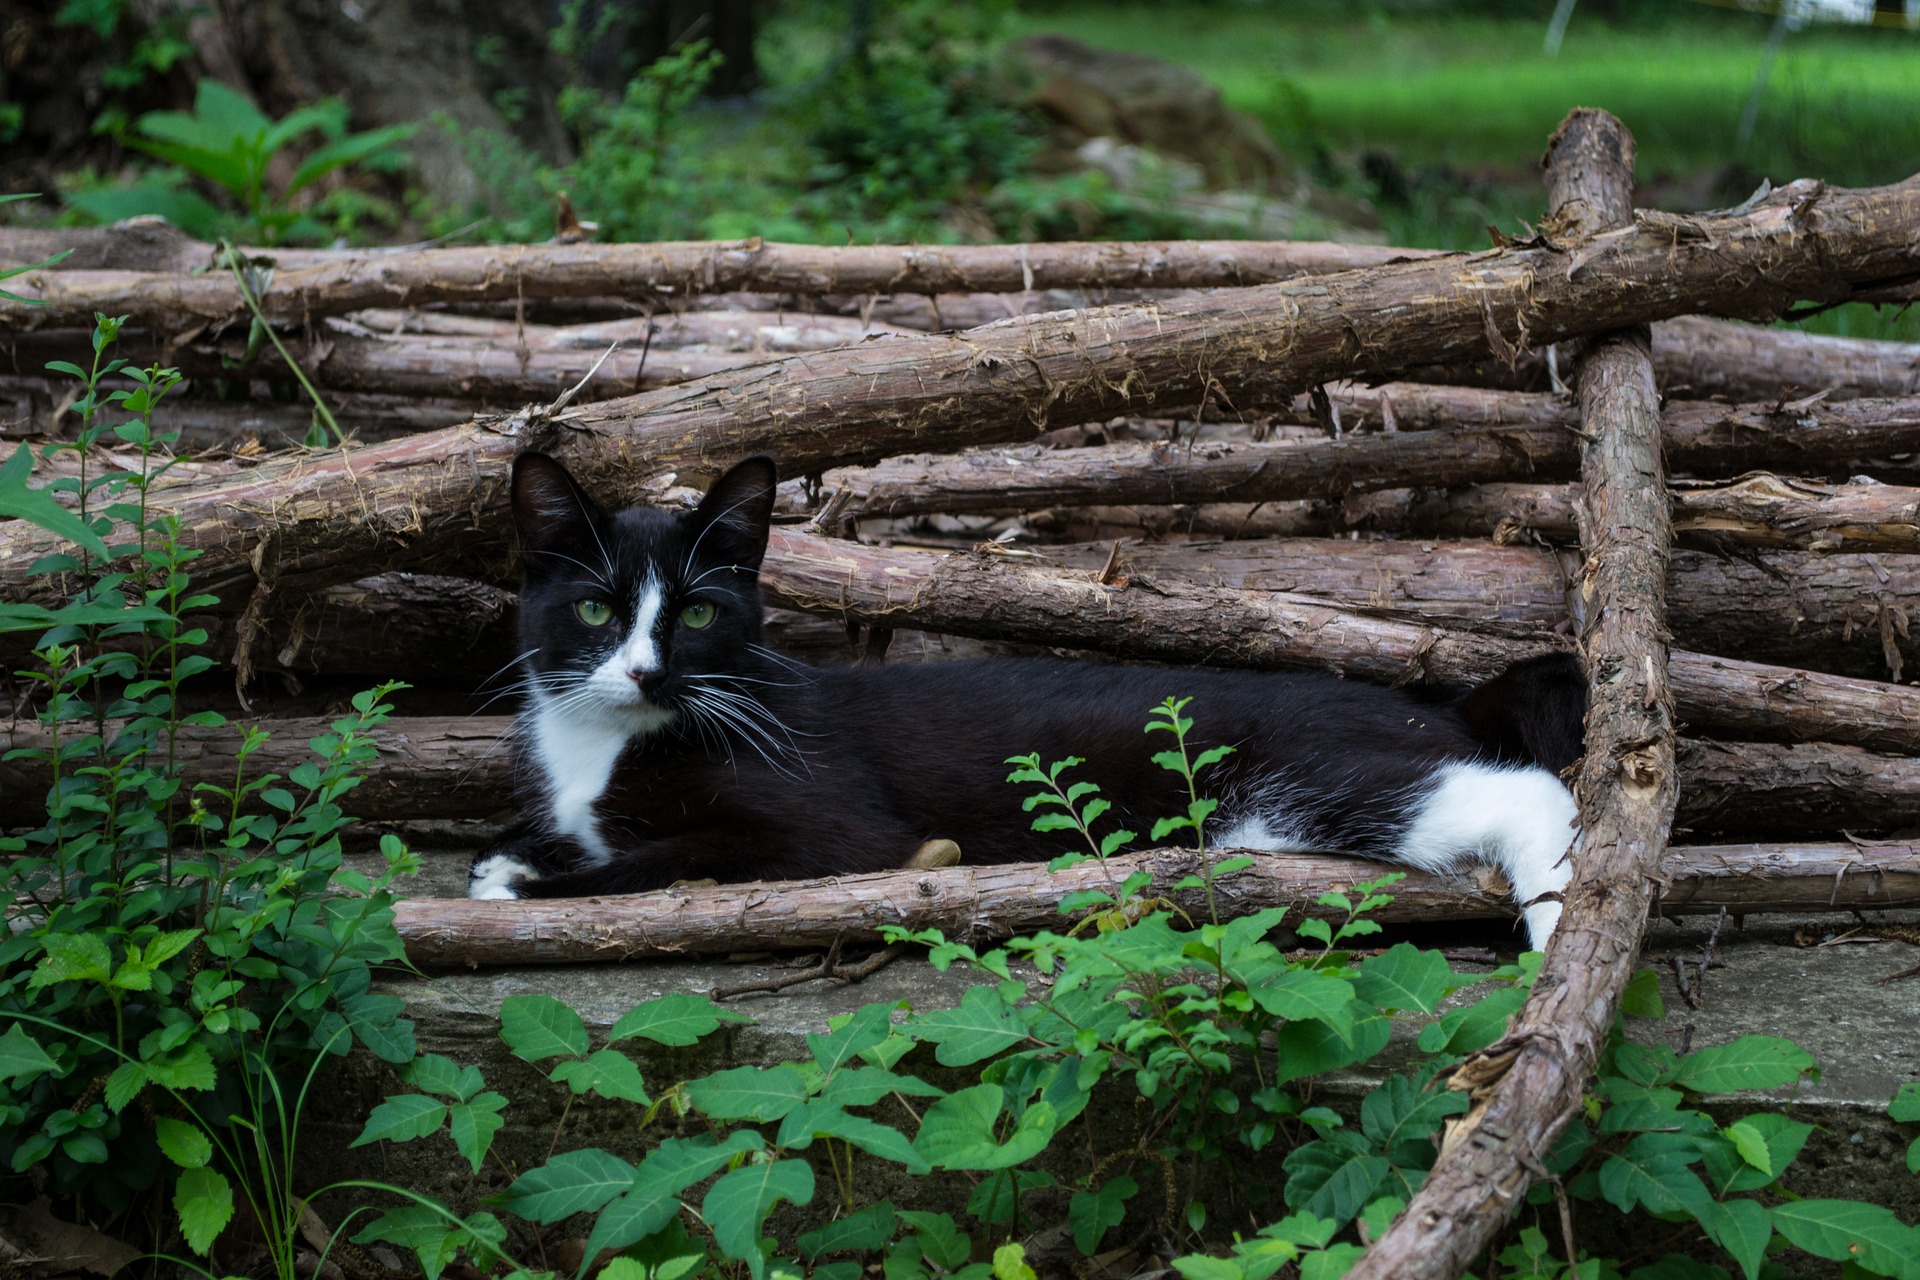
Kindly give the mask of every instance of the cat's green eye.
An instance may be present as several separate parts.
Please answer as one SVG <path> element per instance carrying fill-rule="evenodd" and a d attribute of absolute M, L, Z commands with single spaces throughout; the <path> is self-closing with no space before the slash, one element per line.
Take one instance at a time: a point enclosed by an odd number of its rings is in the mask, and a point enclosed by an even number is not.
<path fill-rule="evenodd" d="M 577 602 L 575 609 L 579 618 L 589 626 L 598 627 L 606 625 L 612 619 L 613 611 L 610 605 L 601 600 L 589 598 Z"/>
<path fill-rule="evenodd" d="M 696 602 L 683 609 L 680 615 L 680 621 L 690 629 L 703 629 L 713 621 L 716 615 L 715 605 L 705 602 Z"/>

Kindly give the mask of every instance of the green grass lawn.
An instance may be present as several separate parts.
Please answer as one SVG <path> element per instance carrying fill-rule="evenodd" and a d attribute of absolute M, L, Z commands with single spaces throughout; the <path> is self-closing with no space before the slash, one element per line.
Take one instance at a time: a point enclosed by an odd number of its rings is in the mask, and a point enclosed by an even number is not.
<path fill-rule="evenodd" d="M 1364 14 L 1319 4 L 1064 4 L 1017 16 L 1018 32 L 1061 31 L 1095 44 L 1183 62 L 1210 78 L 1231 104 L 1255 115 L 1297 155 L 1323 154 L 1331 180 L 1360 185 L 1360 158 L 1370 151 L 1390 156 L 1416 180 L 1405 204 L 1380 206 L 1389 237 L 1399 243 L 1461 248 L 1485 246 L 1489 223 L 1510 231 L 1539 214 L 1546 198 L 1533 167 L 1555 125 L 1575 106 L 1603 106 L 1625 121 L 1638 138 L 1640 180 L 1661 186 L 1736 164 L 1777 182 L 1811 175 L 1846 185 L 1885 184 L 1920 170 L 1920 32 L 1822 26 L 1789 35 L 1772 71 L 1752 140 L 1736 151 L 1738 126 L 1771 26 L 1767 16 L 1676 1 L 1670 15 L 1617 26 L 1577 11 L 1558 58 L 1541 51 L 1548 4 L 1534 21 L 1429 14 Z M 1920 312 L 1899 315 L 1850 306 L 1811 320 L 1807 328 L 1920 341 Z"/>

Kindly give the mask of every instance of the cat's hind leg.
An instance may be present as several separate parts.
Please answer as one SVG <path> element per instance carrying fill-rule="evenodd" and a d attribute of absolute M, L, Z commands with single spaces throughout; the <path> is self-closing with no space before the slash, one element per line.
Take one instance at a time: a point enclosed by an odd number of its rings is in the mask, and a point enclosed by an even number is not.
<path fill-rule="evenodd" d="M 1543 951 L 1561 915 L 1560 896 L 1572 877 L 1572 856 L 1577 843 L 1577 807 L 1567 787 L 1544 767 L 1456 762 L 1441 766 L 1431 777 L 1428 790 L 1398 842 L 1395 855 L 1398 860 L 1427 870 L 1448 871 L 1476 861 L 1492 863 L 1504 872 L 1522 909 L 1532 948 Z"/>

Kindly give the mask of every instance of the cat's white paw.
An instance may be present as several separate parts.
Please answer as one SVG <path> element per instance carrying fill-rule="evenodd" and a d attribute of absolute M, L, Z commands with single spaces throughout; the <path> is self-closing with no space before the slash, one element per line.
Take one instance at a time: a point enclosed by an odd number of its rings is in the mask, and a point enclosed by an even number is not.
<path fill-rule="evenodd" d="M 536 878 L 534 868 L 508 855 L 500 854 L 485 858 L 475 863 L 470 870 L 468 898 L 479 900 L 513 900 L 524 896 L 515 889 L 516 882 Z"/>

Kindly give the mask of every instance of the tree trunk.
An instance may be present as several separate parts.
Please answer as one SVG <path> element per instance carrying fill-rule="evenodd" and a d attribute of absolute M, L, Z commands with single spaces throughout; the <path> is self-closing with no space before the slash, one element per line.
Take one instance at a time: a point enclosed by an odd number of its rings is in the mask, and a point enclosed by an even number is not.
<path fill-rule="evenodd" d="M 849 493 L 842 519 L 1101 503 L 1157 504 L 1339 498 L 1367 490 L 1567 479 L 1578 473 L 1579 441 L 1570 411 L 1557 408 L 1537 425 L 1475 425 L 1446 430 L 1402 430 L 1304 442 L 1130 443 L 1073 449 L 1024 448 L 893 457 L 870 467 L 827 472 L 822 485 Z M 1788 412 L 1766 405 L 1727 406 L 1696 402 L 1668 405 L 1664 432 L 1667 454 L 1675 471 L 1724 476 L 1758 468 L 1839 469 L 1866 455 L 1920 450 L 1920 397 L 1900 400 L 1854 400 Z M 1898 540 L 1913 514 L 1896 501 L 1871 505 L 1886 512 L 1887 534 L 1862 534 L 1868 546 L 1894 549 L 1880 537 Z"/>
<path fill-rule="evenodd" d="M 1573 880 L 1536 984 L 1508 1035 L 1455 1068 L 1449 1086 L 1472 1094 L 1472 1109 L 1449 1127 L 1439 1158 L 1411 1202 L 1350 1272 L 1356 1280 L 1451 1279 L 1466 1270 L 1513 1213 L 1555 1138 L 1574 1114 L 1636 960 L 1677 797 L 1672 694 L 1667 670 L 1665 584 L 1671 536 L 1649 334 L 1641 328 L 1602 336 L 1581 357 L 1577 378 L 1585 437 L 1579 515 L 1587 566 L 1572 593 L 1589 680 L 1585 754 L 1576 782 L 1582 837 Z M 1634 143 L 1624 127 L 1603 112 L 1577 108 L 1549 142 L 1546 161 L 1553 224 L 1592 235 L 1630 219 Z"/>
<path fill-rule="evenodd" d="M 1920 760 L 1831 743 L 1791 744 L 1689 740 L 1682 743 L 1680 824 L 1697 837 L 1736 838 L 1813 837 L 1845 829 L 1856 833 L 1897 831 L 1920 824 Z M 510 803 L 514 775 L 506 744 L 513 716 L 397 716 L 372 732 L 380 757 L 344 807 L 361 820 L 382 822 L 422 819 L 484 819 L 502 814 Z M 184 729 L 178 748 L 189 786 L 203 781 L 230 787 L 243 726 L 232 724 L 218 729 Z M 283 775 L 310 757 L 309 739 L 331 731 L 332 716 L 288 717 L 258 722 L 271 735 L 250 759 L 250 777 L 274 771 Z M 36 761 L 0 763 L 0 828 L 39 823 L 52 774 Z M 12 747 L 44 749 L 49 741 L 43 727 L 20 721 L 11 731 Z M 1096 780 L 1106 762 L 1096 760 L 1088 768 Z M 1019 795 L 1009 786 L 1006 803 L 1017 804 Z"/>
<path fill-rule="evenodd" d="M 1105 886 L 1136 869 L 1148 870 L 1162 887 L 1201 871 L 1201 860 L 1192 850 L 1160 850 L 1049 872 L 1042 863 L 899 871 L 812 881 L 688 888 L 592 899 L 492 901 L 414 899 L 396 905 L 396 923 L 412 963 L 424 966 L 605 962 L 641 957 L 818 947 L 879 940 L 881 926 L 942 930 L 949 938 L 974 944 L 1061 925 L 1056 905 L 1071 893 Z M 1660 870 L 1670 880 L 1659 905 L 1663 913 L 1842 911 L 1903 907 L 1920 903 L 1920 846 L 1775 845 L 1685 846 L 1670 850 Z M 1255 854 L 1252 867 L 1216 880 L 1212 891 L 1223 920 L 1277 906 L 1298 909 L 1301 919 L 1339 912 L 1316 904 L 1321 894 L 1401 869 L 1347 859 L 1301 854 Z M 1440 877 L 1410 870 L 1375 917 L 1387 921 L 1509 917 L 1513 907 L 1498 878 Z M 1200 890 L 1161 891 L 1181 909 L 1204 917 L 1208 900 Z"/>

